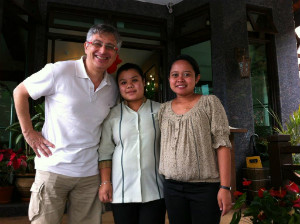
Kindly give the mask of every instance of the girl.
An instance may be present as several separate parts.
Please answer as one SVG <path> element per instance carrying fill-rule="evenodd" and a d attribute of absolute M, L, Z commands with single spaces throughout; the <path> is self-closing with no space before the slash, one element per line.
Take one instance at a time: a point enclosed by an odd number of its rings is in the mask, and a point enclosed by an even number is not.
<path fill-rule="evenodd" d="M 145 80 L 142 70 L 137 65 L 128 63 L 120 67 L 117 73 L 117 81 L 121 95 L 124 101 L 112 109 L 109 115 L 104 123 L 99 152 L 101 183 L 99 190 L 99 197 L 102 202 L 112 202 L 112 208 L 115 224 L 165 224 L 165 206 L 163 195 L 162 176 L 158 174 L 160 135 L 157 116 L 160 104 L 146 99 L 144 95 Z"/>
<path fill-rule="evenodd" d="M 161 131 L 161 148 L 160 173 L 164 175 L 166 179 L 164 183 L 164 193 L 169 219 L 171 224 L 194 223 L 198 223 L 210 224 L 219 223 L 221 214 L 225 214 L 231 209 L 230 178 L 230 148 L 229 134 L 230 134 L 228 122 L 224 109 L 218 98 L 212 95 L 206 96 L 194 93 L 194 88 L 200 78 L 200 72 L 197 63 L 192 57 L 185 55 L 179 55 L 171 65 L 169 76 L 170 89 L 177 95 L 174 100 L 162 104 L 159 114 L 159 118 Z"/>

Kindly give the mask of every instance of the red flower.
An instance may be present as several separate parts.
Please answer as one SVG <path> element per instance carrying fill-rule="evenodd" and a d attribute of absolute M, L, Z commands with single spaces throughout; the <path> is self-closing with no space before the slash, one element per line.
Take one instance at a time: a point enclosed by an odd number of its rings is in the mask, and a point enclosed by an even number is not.
<path fill-rule="evenodd" d="M 13 158 L 10 162 L 12 162 L 12 164 L 15 170 L 19 169 L 21 167 L 19 166 L 24 166 L 26 167 L 27 165 L 26 160 L 26 156 L 23 155 L 17 158 L 16 156 L 14 156 L 14 160 Z"/>
<path fill-rule="evenodd" d="M 249 180 L 248 182 L 248 180 L 244 178 L 244 181 L 242 182 L 243 186 L 248 186 L 253 182 Z"/>
<path fill-rule="evenodd" d="M 243 193 L 239 191 L 235 191 L 233 195 L 236 197 L 238 197 L 242 195 L 243 195 Z"/>
<path fill-rule="evenodd" d="M 263 192 L 267 190 L 264 188 L 260 188 L 258 191 L 258 195 L 261 199 L 263 196 Z"/>
<path fill-rule="evenodd" d="M 269 191 L 271 196 L 275 197 L 282 198 L 286 195 L 286 190 L 280 188 L 280 189 L 281 190 L 277 191 L 273 189 L 272 189 Z"/>
<path fill-rule="evenodd" d="M 293 192 L 298 193 L 300 192 L 299 189 L 298 185 L 293 182 L 290 181 L 288 185 L 286 185 L 286 189 L 289 191 Z"/>
<path fill-rule="evenodd" d="M 110 74 L 114 73 L 117 69 L 117 65 L 121 63 L 122 61 L 119 57 L 118 53 L 116 59 L 114 62 L 107 70 L 108 73 Z"/>
<path fill-rule="evenodd" d="M 266 219 L 266 216 L 264 212 L 262 211 L 261 210 L 257 217 L 258 219 L 262 221 L 262 220 Z"/>
<path fill-rule="evenodd" d="M 297 207 L 300 208 L 300 196 L 297 200 L 293 201 L 293 207 Z"/>
<path fill-rule="evenodd" d="M 12 149 L 7 149 L 3 150 L 0 150 L 0 152 L 4 152 L 0 155 L 1 162 L 4 158 L 5 159 L 8 161 L 7 164 L 8 167 L 12 166 L 14 169 L 15 170 L 19 169 L 22 166 L 27 167 L 27 165 L 26 161 L 27 157 L 24 155 L 20 155 L 18 154 L 22 153 L 22 149 L 19 149 L 16 154 Z"/>

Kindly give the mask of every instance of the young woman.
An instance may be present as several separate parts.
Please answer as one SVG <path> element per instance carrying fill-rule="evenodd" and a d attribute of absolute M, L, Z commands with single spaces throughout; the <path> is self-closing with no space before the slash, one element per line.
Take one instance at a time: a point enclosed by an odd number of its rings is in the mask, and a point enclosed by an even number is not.
<path fill-rule="evenodd" d="M 164 183 L 164 193 L 170 224 L 195 223 L 213 224 L 219 223 L 221 214 L 225 214 L 231 209 L 230 178 L 230 148 L 229 134 L 230 134 L 228 122 L 224 108 L 217 97 L 212 95 L 207 96 L 194 93 L 194 88 L 200 78 L 200 72 L 197 63 L 192 57 L 185 55 L 179 55 L 171 65 L 169 77 L 170 88 L 177 95 L 174 100 L 162 104 L 159 113 L 159 117 L 161 132 L 161 149 L 160 172 L 164 175 L 166 179 Z"/>
<path fill-rule="evenodd" d="M 163 180 L 162 176 L 158 174 L 158 170 L 160 147 L 160 133 L 157 116 L 160 104 L 146 99 L 144 95 L 145 80 L 142 70 L 137 65 L 128 63 L 120 67 L 117 73 L 117 81 L 121 95 L 124 101 L 113 108 L 104 123 L 99 152 L 101 183 L 99 190 L 99 197 L 102 202 L 112 202 L 112 208 L 115 224 L 165 224 L 165 203 L 163 197 Z"/>

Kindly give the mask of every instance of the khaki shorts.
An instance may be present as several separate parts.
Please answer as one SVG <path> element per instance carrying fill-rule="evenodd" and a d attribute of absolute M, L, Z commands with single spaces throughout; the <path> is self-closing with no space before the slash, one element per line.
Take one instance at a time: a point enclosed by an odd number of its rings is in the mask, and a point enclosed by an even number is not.
<path fill-rule="evenodd" d="M 68 224 L 101 224 L 101 203 L 98 198 L 98 192 L 100 180 L 99 175 L 87 177 L 70 177 L 45 171 L 40 171 L 38 170 L 36 174 L 35 181 L 31 188 L 31 196 L 28 215 L 29 215 L 29 220 L 34 224 L 61 224 L 67 201 Z"/>

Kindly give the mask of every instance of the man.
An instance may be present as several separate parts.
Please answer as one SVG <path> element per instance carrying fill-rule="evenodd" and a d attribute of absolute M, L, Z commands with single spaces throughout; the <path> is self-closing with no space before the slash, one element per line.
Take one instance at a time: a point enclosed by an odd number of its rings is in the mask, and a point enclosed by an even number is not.
<path fill-rule="evenodd" d="M 14 94 L 15 106 L 25 139 L 36 153 L 35 163 L 36 173 L 35 181 L 31 189 L 32 193 L 29 208 L 29 218 L 32 223 L 45 224 L 61 223 L 66 202 L 68 199 L 68 223 L 76 223 L 99 224 L 101 217 L 101 205 L 97 195 L 100 182 L 98 167 L 98 156 L 97 151 L 101 134 L 101 124 L 108 114 L 111 107 L 115 105 L 118 91 L 114 80 L 106 71 L 116 59 L 118 50 L 121 46 L 121 40 L 118 32 L 114 27 L 102 24 L 91 27 L 87 34 L 87 38 L 84 47 L 86 55 L 79 60 L 59 62 L 46 65 L 43 69 L 29 77 L 16 87 Z M 45 95 L 45 123 L 41 134 L 34 130 L 30 119 L 28 98 L 37 99 Z"/>

